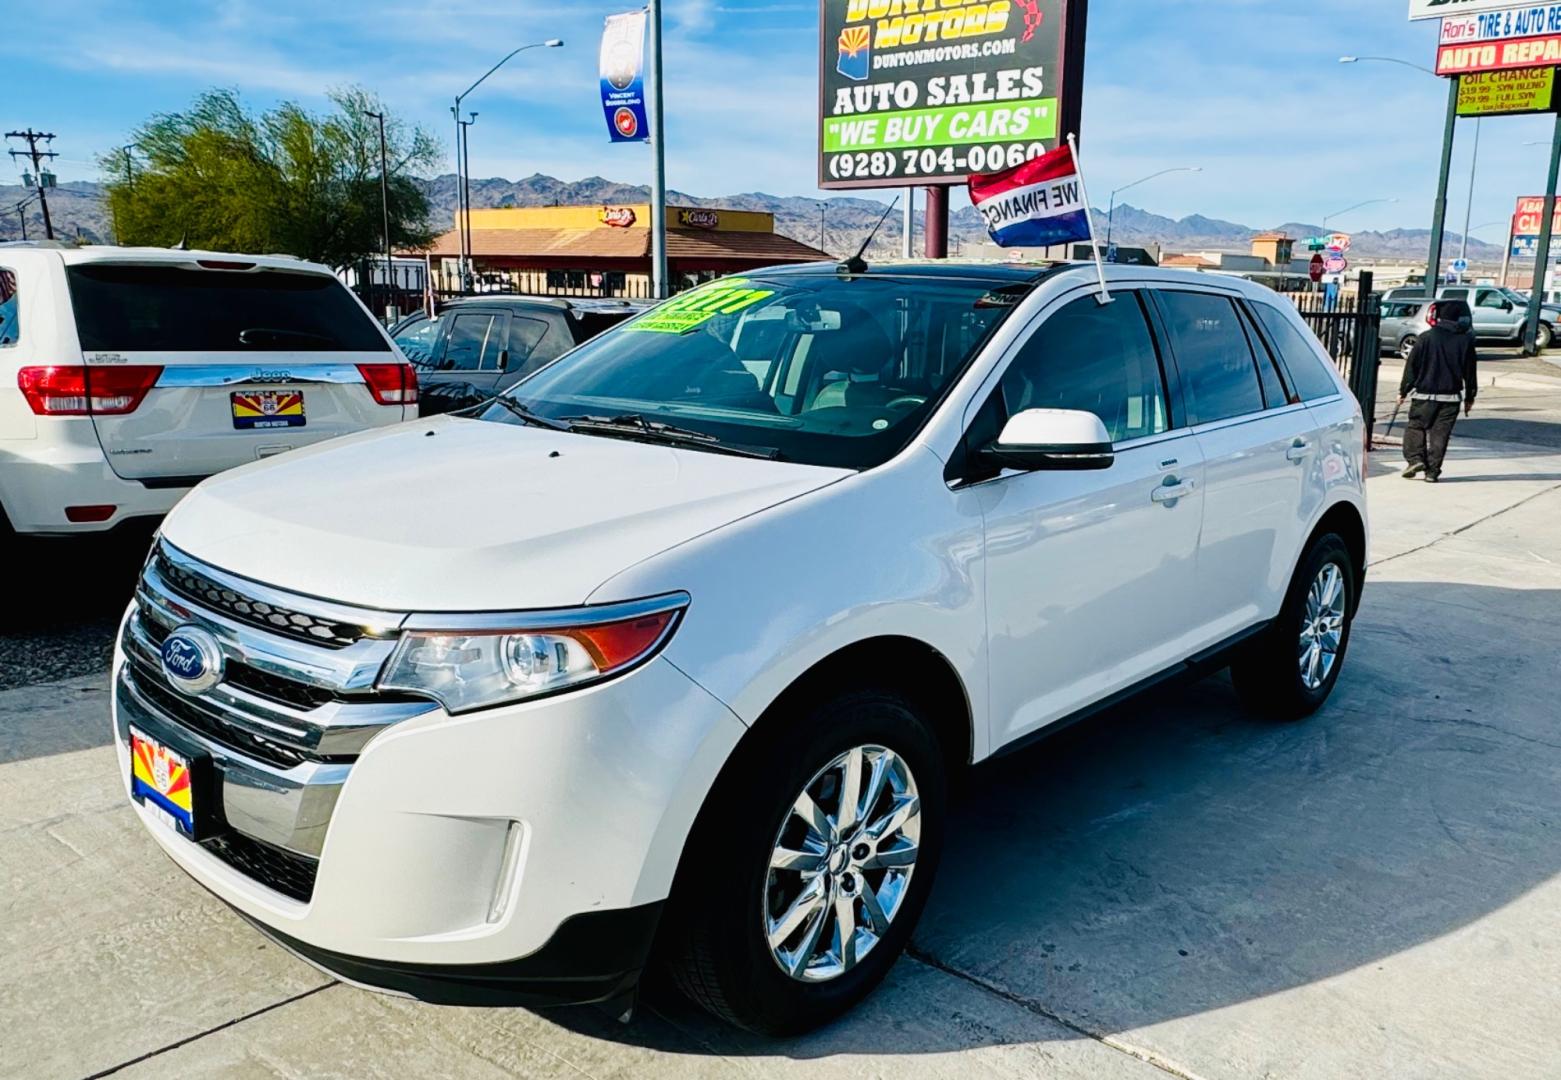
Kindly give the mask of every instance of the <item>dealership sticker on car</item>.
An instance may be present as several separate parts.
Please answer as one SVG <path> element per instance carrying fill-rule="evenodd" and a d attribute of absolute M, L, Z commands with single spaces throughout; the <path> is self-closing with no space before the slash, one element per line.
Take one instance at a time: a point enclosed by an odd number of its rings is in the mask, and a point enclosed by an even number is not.
<path fill-rule="evenodd" d="M 628 331 L 682 334 L 695 329 L 719 314 L 733 314 L 774 295 L 774 291 L 747 287 L 751 284 L 743 279 L 731 279 L 701 286 L 671 299 L 623 327 Z"/>
<path fill-rule="evenodd" d="M 231 404 L 234 427 L 240 430 L 250 430 L 301 427 L 306 425 L 304 397 L 300 391 L 257 391 L 235 392 L 231 394 Z"/>
<path fill-rule="evenodd" d="M 195 816 L 193 775 L 190 761 L 132 726 L 129 730 L 132 762 L 131 790 L 132 798 L 153 810 L 158 818 L 190 837 L 195 836 Z"/>

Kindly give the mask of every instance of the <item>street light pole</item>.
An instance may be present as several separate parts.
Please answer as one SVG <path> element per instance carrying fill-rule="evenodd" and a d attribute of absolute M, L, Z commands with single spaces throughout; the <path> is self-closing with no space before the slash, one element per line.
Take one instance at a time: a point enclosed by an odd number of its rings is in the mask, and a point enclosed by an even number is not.
<path fill-rule="evenodd" d="M 1113 190 L 1110 194 L 1108 214 L 1108 226 L 1106 244 L 1109 252 L 1112 243 L 1114 219 L 1114 210 L 1116 198 L 1119 193 L 1167 174 L 1178 172 L 1202 172 L 1202 166 L 1182 166 L 1169 168 L 1160 171 Z"/>
<path fill-rule="evenodd" d="M 1381 203 L 1395 203 L 1399 200 L 1395 197 L 1389 198 L 1379 198 L 1369 199 L 1324 216 L 1321 223 L 1326 228 L 1330 220 L 1364 207 Z"/>
<path fill-rule="evenodd" d="M 469 291 L 474 260 L 470 226 L 471 201 L 469 186 L 470 173 L 469 158 L 469 128 L 474 124 L 478 114 L 471 111 L 467 120 L 461 122 L 461 136 L 462 174 L 460 199 L 463 210 L 461 229 L 461 236 L 465 270 L 462 292 Z"/>
<path fill-rule="evenodd" d="M 1461 79 L 1455 76 L 1449 79 L 1449 95 L 1436 202 L 1434 207 L 1431 244 L 1425 280 L 1427 299 L 1434 299 L 1441 274 L 1440 267 L 1447 206 L 1447 191 L 1456 126 L 1458 93 Z M 1424 66 L 1392 57 L 1376 56 L 1344 56 L 1339 58 L 1340 64 L 1351 64 L 1365 61 L 1395 64 L 1413 69 L 1438 79 L 1438 73 Z"/>
<path fill-rule="evenodd" d="M 650 65 L 652 79 L 648 105 L 653 161 L 652 204 L 651 209 L 652 223 L 652 293 L 657 300 L 665 299 L 671 294 L 668 278 L 666 207 L 666 175 L 662 46 L 662 0 L 648 0 L 647 12 Z"/>
<path fill-rule="evenodd" d="M 388 322 L 394 322 L 396 313 L 394 305 L 394 281 L 390 224 L 388 208 L 388 163 L 384 112 L 365 111 L 365 115 L 378 121 L 381 165 L 380 183 L 382 202 L 382 234 L 385 263 L 386 300 L 385 313 Z"/>
<path fill-rule="evenodd" d="M 1467 264 L 1468 238 L 1472 216 L 1472 209 L 1481 131 L 1481 119 L 1476 117 L 1473 154 L 1471 160 L 1468 198 L 1460 255 L 1460 262 Z M 1458 280 L 1462 284 L 1462 272 L 1458 276 Z"/>
<path fill-rule="evenodd" d="M 464 199 L 466 173 L 463 132 L 460 111 L 463 100 L 474 91 L 490 76 L 520 52 L 535 48 L 559 48 L 565 43 L 560 39 L 549 39 L 543 42 L 532 43 L 516 48 L 502 58 L 460 94 L 456 95 L 452 112 L 456 126 L 456 145 L 455 150 L 457 173 L 458 212 L 461 248 L 459 262 L 462 290 L 466 289 L 468 277 L 469 249 L 469 203 Z"/>

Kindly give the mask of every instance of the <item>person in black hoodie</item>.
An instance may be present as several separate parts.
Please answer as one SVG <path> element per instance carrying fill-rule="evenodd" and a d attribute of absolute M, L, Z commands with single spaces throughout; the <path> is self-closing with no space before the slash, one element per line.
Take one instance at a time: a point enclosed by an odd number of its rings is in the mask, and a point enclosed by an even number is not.
<path fill-rule="evenodd" d="M 1477 393 L 1477 360 L 1471 310 L 1464 300 L 1450 299 L 1437 302 L 1434 307 L 1435 326 L 1419 336 L 1406 363 L 1399 389 L 1399 405 L 1412 398 L 1403 446 L 1407 466 L 1402 475 L 1410 479 L 1424 472 L 1426 481 L 1434 483 L 1439 480 L 1451 433 L 1458 419 L 1460 403 L 1466 416 L 1471 412 Z"/>

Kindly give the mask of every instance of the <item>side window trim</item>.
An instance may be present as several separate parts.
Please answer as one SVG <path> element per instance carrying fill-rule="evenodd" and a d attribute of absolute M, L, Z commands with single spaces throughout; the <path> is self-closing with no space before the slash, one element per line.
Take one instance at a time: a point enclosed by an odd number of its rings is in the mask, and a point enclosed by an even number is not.
<path fill-rule="evenodd" d="M 22 344 L 20 334 L 21 319 L 20 315 L 21 301 L 19 276 L 14 267 L 0 265 L 0 278 L 8 279 L 10 292 L 7 296 L 0 297 L 0 302 L 9 306 L 11 317 L 8 325 L 0 324 L 0 348 L 15 348 Z"/>
<path fill-rule="evenodd" d="M 1260 377 L 1260 384 L 1263 388 L 1266 410 L 1271 411 L 1302 403 L 1300 397 L 1278 359 L 1278 351 L 1263 333 L 1255 313 L 1250 310 L 1245 297 L 1236 297 L 1235 302 L 1241 322 L 1247 334 L 1255 362 L 1261 367 L 1265 358 L 1280 385 L 1285 400 L 1271 404 L 1267 402 L 1267 383 Z"/>

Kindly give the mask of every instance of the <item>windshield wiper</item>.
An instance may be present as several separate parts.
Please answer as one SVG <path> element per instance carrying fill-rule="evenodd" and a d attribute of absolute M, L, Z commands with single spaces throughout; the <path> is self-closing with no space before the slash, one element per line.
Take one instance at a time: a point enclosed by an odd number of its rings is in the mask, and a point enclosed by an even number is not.
<path fill-rule="evenodd" d="M 611 417 L 585 415 L 563 418 L 568 430 L 613 435 L 663 443 L 667 445 L 701 449 L 737 456 L 774 460 L 780 459 L 779 449 L 729 443 L 712 434 L 653 421 L 638 413 L 629 413 Z"/>
<path fill-rule="evenodd" d="M 290 340 L 302 342 L 318 343 L 334 347 L 337 343 L 330 337 L 303 331 L 278 328 L 257 327 L 241 330 L 238 335 L 239 343 L 248 346 L 262 346 L 268 344 L 274 344 Z"/>
<path fill-rule="evenodd" d="M 459 411 L 460 413 L 475 415 L 476 411 L 490 404 L 498 404 L 528 424 L 557 431 L 568 431 L 572 429 L 569 423 L 551 419 L 535 412 L 517 400 L 501 394 Z"/>

